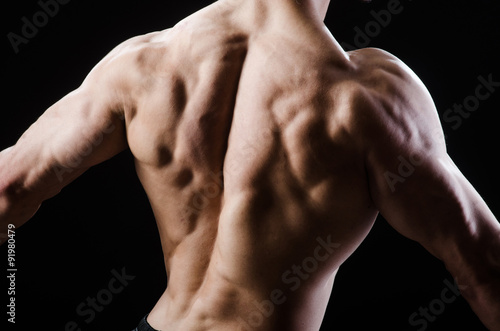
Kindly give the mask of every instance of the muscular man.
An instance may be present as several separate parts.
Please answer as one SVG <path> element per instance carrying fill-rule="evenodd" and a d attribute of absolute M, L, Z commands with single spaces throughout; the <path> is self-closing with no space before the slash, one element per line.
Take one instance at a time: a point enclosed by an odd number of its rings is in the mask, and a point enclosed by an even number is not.
<path fill-rule="evenodd" d="M 3 232 L 9 223 L 22 226 L 42 204 L 90 167 L 128 148 L 135 158 L 136 170 L 152 205 L 160 233 L 169 286 L 138 330 L 319 330 L 337 270 L 366 237 L 379 211 L 402 235 L 417 241 L 443 262 L 462 288 L 462 294 L 485 325 L 492 330 L 500 330 L 500 226 L 494 215 L 447 155 L 439 120 L 431 97 L 417 76 L 396 57 L 375 48 L 345 53 L 323 24 L 329 0 L 220 0 L 167 30 L 133 38 L 118 46 L 93 69 L 81 86 L 48 109 L 14 146 L 0 153 L 0 217 Z M 267 313 L 256 314 L 258 308 Z"/>

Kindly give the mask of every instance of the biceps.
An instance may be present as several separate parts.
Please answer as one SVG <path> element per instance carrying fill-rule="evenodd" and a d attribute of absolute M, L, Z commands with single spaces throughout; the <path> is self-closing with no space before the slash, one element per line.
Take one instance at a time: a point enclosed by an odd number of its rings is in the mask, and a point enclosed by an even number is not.
<path fill-rule="evenodd" d="M 18 181 L 22 181 L 24 187 L 31 191 L 46 192 L 50 197 L 88 168 L 113 156 L 125 147 L 125 140 L 123 136 L 123 125 L 118 115 L 110 112 L 104 107 L 85 95 L 84 91 L 78 90 L 69 94 L 47 110 L 26 132 L 13 148 L 13 162 L 10 166 L 15 170 Z"/>

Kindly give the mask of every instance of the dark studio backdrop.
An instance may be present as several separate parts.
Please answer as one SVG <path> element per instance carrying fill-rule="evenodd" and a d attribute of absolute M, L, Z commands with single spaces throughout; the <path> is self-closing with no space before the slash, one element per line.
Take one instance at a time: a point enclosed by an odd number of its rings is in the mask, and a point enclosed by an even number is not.
<path fill-rule="evenodd" d="M 1 326 L 1 330 L 78 330 L 131 330 L 152 307 L 167 284 L 156 226 L 146 197 L 136 177 L 130 153 L 125 152 L 90 170 L 54 198 L 46 202 L 33 219 L 16 232 L 16 325 L 7 323 L 8 285 L 3 276 Z M 430 1 L 410 0 L 374 1 L 369 4 L 348 0 L 333 0 L 326 21 L 333 34 L 345 48 L 372 46 L 388 50 L 408 64 L 424 82 L 435 100 L 445 131 L 449 153 L 489 205 L 496 216 L 500 217 L 498 158 L 498 134 L 500 97 L 499 44 L 500 30 L 498 5 L 493 1 Z M 177 1 L 59 0 L 58 8 L 42 4 L 55 2 L 50 0 L 5 1 L 2 6 L 3 44 L 3 104 L 0 115 L 0 150 L 10 146 L 47 107 L 78 86 L 94 65 L 117 44 L 133 36 L 169 27 L 212 1 Z M 368 238 L 340 270 L 321 330 L 484 330 L 463 299 L 446 290 L 454 282 L 443 265 L 417 244 L 399 235 L 380 217 Z M 4 244 L 0 251 L 1 269 L 7 271 L 7 250 Z M 18 46 L 13 46 L 8 37 L 10 31 L 25 38 Z M 35 20 L 39 26 L 23 37 L 22 26 Z M 481 101 L 476 95 L 476 88 L 488 80 L 497 82 L 481 89 Z M 447 295 L 445 303 L 441 295 L 444 291 Z"/>

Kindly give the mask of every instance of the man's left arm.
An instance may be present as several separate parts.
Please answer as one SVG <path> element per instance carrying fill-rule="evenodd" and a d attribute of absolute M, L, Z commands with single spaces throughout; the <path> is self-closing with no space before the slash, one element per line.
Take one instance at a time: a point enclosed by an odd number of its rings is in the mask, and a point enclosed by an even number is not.
<path fill-rule="evenodd" d="M 461 293 L 484 324 L 491 330 L 500 330 L 500 298 L 498 294 L 500 287 L 500 225 L 486 203 L 453 162 L 447 152 L 444 136 L 432 98 L 422 82 L 401 61 L 390 55 L 378 52 L 383 61 L 376 72 L 378 80 L 376 85 L 369 86 L 371 99 L 365 104 L 371 105 L 364 110 L 364 119 L 358 132 L 366 152 L 366 166 L 371 196 L 378 209 L 391 226 L 407 238 L 417 241 L 432 254 L 443 262 L 458 284 L 462 285 Z"/>

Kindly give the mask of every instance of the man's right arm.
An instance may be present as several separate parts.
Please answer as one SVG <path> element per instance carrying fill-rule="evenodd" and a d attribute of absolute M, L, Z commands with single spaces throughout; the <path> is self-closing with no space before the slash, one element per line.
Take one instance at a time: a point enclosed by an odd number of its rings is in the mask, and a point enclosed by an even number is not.
<path fill-rule="evenodd" d="M 376 87 L 367 93 L 371 96 L 368 116 L 362 127 L 367 169 L 372 199 L 386 220 L 401 234 L 420 243 L 435 256 L 442 260 L 459 285 L 461 293 L 484 324 L 491 330 L 500 330 L 500 226 L 497 220 L 481 197 L 455 165 L 447 153 L 439 120 L 433 101 L 424 86 L 412 72 L 398 60 L 385 54 L 391 67 L 388 73 L 385 69 L 379 78 L 386 83 L 382 92 Z"/>

